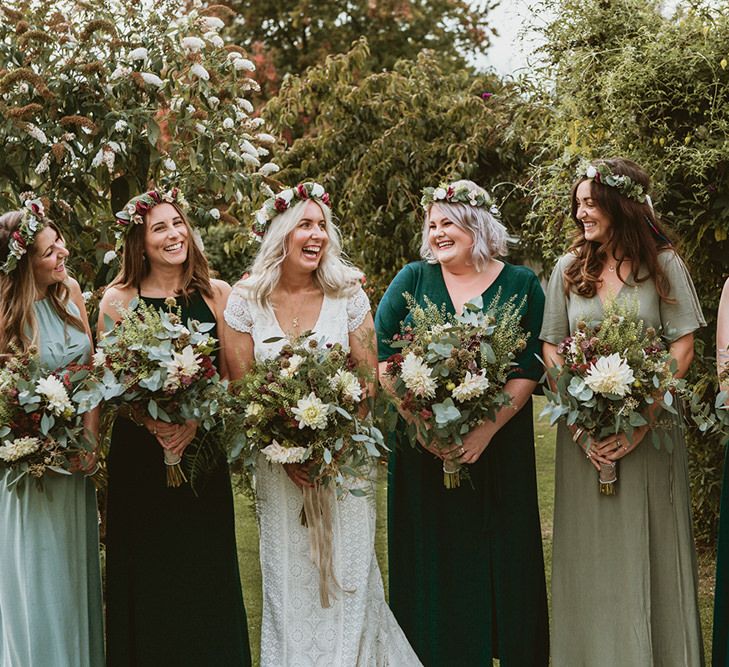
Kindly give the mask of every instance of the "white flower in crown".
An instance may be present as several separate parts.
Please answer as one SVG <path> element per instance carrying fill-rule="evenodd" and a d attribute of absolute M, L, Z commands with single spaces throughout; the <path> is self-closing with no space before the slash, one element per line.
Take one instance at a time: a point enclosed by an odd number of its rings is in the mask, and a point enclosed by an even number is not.
<path fill-rule="evenodd" d="M 262 449 L 261 452 L 269 462 L 282 464 L 295 463 L 300 463 L 306 460 L 307 448 L 298 446 L 292 447 L 285 447 L 281 445 L 274 439 L 271 444 Z"/>
<path fill-rule="evenodd" d="M 434 189 L 433 195 L 433 199 L 436 200 L 442 200 L 446 199 L 447 193 L 446 189 L 441 187 L 439 187 Z"/>
<path fill-rule="evenodd" d="M 5 440 L 3 446 L 0 446 L 0 460 L 10 463 L 21 459 L 37 451 L 41 447 L 41 442 L 38 438 L 25 436 L 11 441 Z"/>
<path fill-rule="evenodd" d="M 54 375 L 51 375 L 46 378 L 41 378 L 36 384 L 36 389 L 37 393 L 44 397 L 48 403 L 48 406 L 55 416 L 59 416 L 65 413 L 69 410 L 74 410 L 63 382 Z"/>
<path fill-rule="evenodd" d="M 470 371 L 467 371 L 464 378 L 460 384 L 452 391 L 452 395 L 455 400 L 461 403 L 471 399 L 482 395 L 490 386 L 489 380 L 485 376 L 486 371 L 483 370 L 476 374 L 471 374 Z"/>
<path fill-rule="evenodd" d="M 585 171 L 585 175 L 590 179 L 594 179 L 597 174 L 597 170 L 593 165 L 589 165 L 586 169 Z"/>
<path fill-rule="evenodd" d="M 297 406 L 291 409 L 297 421 L 300 429 L 307 427 L 314 429 L 326 429 L 329 410 L 329 405 L 322 402 L 312 391 L 308 396 L 297 401 Z"/>
<path fill-rule="evenodd" d="M 635 379 L 633 372 L 626 360 L 616 352 L 608 356 L 601 357 L 588 369 L 585 384 L 595 392 L 605 395 L 612 394 L 623 397 L 630 392 L 631 386 Z"/>
<path fill-rule="evenodd" d="M 436 380 L 431 377 L 432 373 L 432 369 L 425 364 L 420 357 L 410 351 L 405 357 L 401 366 L 401 377 L 406 387 L 412 391 L 416 396 L 426 398 L 431 398 L 435 396 L 437 385 Z"/>
<path fill-rule="evenodd" d="M 319 184 L 320 183 L 316 183 L 312 186 L 310 196 L 316 198 L 322 198 L 325 193 L 324 187 Z"/>

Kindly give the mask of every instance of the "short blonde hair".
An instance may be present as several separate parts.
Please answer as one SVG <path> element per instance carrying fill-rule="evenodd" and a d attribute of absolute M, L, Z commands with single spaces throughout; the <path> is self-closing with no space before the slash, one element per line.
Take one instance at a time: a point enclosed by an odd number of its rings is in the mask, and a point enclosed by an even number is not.
<path fill-rule="evenodd" d="M 438 206 L 446 217 L 473 238 L 472 254 L 472 260 L 477 271 L 483 271 L 491 259 L 507 254 L 508 233 L 506 227 L 499 221 L 494 213 L 484 207 L 477 207 L 461 203 L 450 203 L 443 201 L 438 201 L 430 204 L 425 213 L 420 251 L 420 257 L 429 263 L 434 264 L 438 261 L 432 251 L 429 241 L 430 214 L 433 206 Z M 454 187 L 465 186 L 471 189 L 483 190 L 471 180 L 460 180 L 450 184 Z"/>

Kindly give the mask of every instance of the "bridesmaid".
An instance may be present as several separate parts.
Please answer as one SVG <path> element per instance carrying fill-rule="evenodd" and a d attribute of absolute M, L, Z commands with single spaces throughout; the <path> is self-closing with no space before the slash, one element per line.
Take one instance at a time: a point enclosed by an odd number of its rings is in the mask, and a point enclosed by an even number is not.
<path fill-rule="evenodd" d="M 669 417 L 673 448 L 656 448 L 644 438 L 651 426 L 636 428 L 631 439 L 624 432 L 596 443 L 582 436 L 560 421 L 557 438 L 553 552 L 552 598 L 553 612 L 552 663 L 555 667 L 632 665 L 690 667 L 704 664 L 697 600 L 697 571 L 691 524 L 686 448 L 680 416 Z M 648 175 L 631 160 L 617 158 L 597 161 L 585 167 L 573 187 L 571 210 L 577 229 L 569 252 L 558 261 L 549 282 L 541 337 L 545 362 L 551 366 L 558 360 L 557 345 L 575 329 L 578 319 L 600 319 L 606 297 L 638 299 L 640 319 L 662 333 L 682 377 L 693 359 L 693 331 L 706 324 L 686 266 L 662 230 L 647 193 L 650 186 Z M 611 462 L 622 459 L 616 496 L 600 495 L 596 478 L 600 462 Z"/>
<path fill-rule="evenodd" d="M 727 578 L 727 560 L 729 556 L 729 457 L 725 463 L 720 514 L 714 612 L 712 661 L 713 667 L 725 667 L 729 658 L 729 582 Z M 729 367 L 729 278 L 724 285 L 718 311 L 716 340 L 717 352 L 717 373 L 721 376 Z M 729 383 L 723 382 L 721 389 L 729 391 Z"/>
<path fill-rule="evenodd" d="M 163 448 L 180 455 L 196 436 L 196 422 L 173 426 L 136 413 L 117 417 L 112 434 L 108 463 L 109 481 L 107 516 L 106 605 L 108 665 L 130 667 L 166 665 L 185 666 L 209 665 L 230 666 L 250 665 L 250 654 L 235 542 L 233 500 L 227 465 L 221 462 L 196 495 L 187 483 L 177 488 L 167 488 Z M 219 324 L 230 289 L 226 283 L 210 278 L 207 260 L 194 241 L 193 231 L 184 213 L 185 203 L 177 188 L 165 194 L 154 190 L 133 198 L 117 216 L 123 241 L 122 269 L 106 291 L 100 305 L 99 331 L 103 331 L 104 314 L 118 321 L 117 304 L 126 305 L 136 297 L 156 307 L 164 307 L 166 298 L 174 297 L 182 310 L 183 322 L 189 318 Z M 223 326 L 211 330 L 224 351 Z M 224 355 L 220 354 L 219 369 L 225 376 Z"/>
<path fill-rule="evenodd" d="M 491 214 L 489 194 L 471 181 L 458 181 L 423 198 L 426 213 L 422 232 L 421 261 L 406 265 L 389 285 L 376 314 L 381 379 L 385 371 L 387 358 L 397 351 L 388 344 L 409 316 L 404 293 L 412 295 L 418 304 L 425 305 L 426 298 L 453 313 L 461 312 L 465 302 L 481 294 L 486 306 L 499 294 L 501 300 L 526 297 L 521 324 L 530 335 L 526 351 L 517 356 L 518 368 L 510 376 L 505 389 L 513 396 L 513 406 L 500 411 L 495 422 L 487 422 L 473 429 L 464 439 L 463 447 L 456 450 L 461 462 L 469 464 L 470 482 L 450 491 L 443 486 L 442 461 L 402 440 L 402 428 L 395 434 L 397 449 L 391 454 L 389 485 L 389 559 L 390 603 L 396 617 L 422 662 L 430 667 L 490 665 L 496 657 L 505 665 L 536 667 L 548 664 L 548 616 L 536 479 L 531 395 L 543 371 L 536 357 L 544 300 L 542 289 L 531 270 L 496 259 L 506 254 L 507 229 Z"/>
<path fill-rule="evenodd" d="M 7 471 L 0 466 L 0 630 L 0 664 L 4 667 L 24 666 L 43 667 L 98 667 L 104 663 L 100 566 L 96 498 L 94 485 L 82 474 L 46 476 L 43 491 L 28 481 L 20 492 L 6 488 Z M 0 358 L 17 350 L 27 352 L 37 346 L 42 365 L 53 371 L 76 361 L 88 362 L 93 342 L 79 284 L 66 273 L 67 249 L 59 228 L 45 216 L 40 200 L 25 202 L 25 209 L 0 216 Z M 95 430 L 90 417 L 86 427 Z"/>

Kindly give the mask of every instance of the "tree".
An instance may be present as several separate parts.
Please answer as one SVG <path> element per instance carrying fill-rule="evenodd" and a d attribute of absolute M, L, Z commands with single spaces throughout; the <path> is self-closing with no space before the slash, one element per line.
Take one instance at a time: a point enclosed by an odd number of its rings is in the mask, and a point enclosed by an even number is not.
<path fill-rule="evenodd" d="M 430 49 L 437 53 L 442 64 L 464 66 L 466 54 L 483 53 L 488 46 L 490 30 L 487 21 L 487 12 L 491 5 L 485 0 L 479 7 L 466 0 L 357 0 L 350 2 L 327 0 L 313 3 L 309 0 L 272 0 L 266 3 L 255 0 L 232 0 L 231 5 L 243 17 L 238 41 L 251 52 L 262 51 L 278 75 L 267 80 L 260 80 L 267 98 L 277 91 L 278 80 L 286 74 L 302 74 L 307 67 L 323 63 L 327 56 L 347 52 L 354 41 L 364 37 L 371 47 L 373 72 L 392 68 L 397 61 L 404 58 L 414 58 L 421 49 Z"/>
<path fill-rule="evenodd" d="M 136 3 L 101 0 L 96 2 L 37 3 L 26 0 L 3 4 L 0 13 L 0 175 L 0 211 L 19 207 L 18 194 L 32 189 L 51 201 L 50 215 L 61 224 L 73 246 L 73 263 L 84 286 L 99 285 L 105 278 L 102 259 L 111 260 L 113 215 L 133 195 L 153 185 L 181 187 L 191 205 L 193 220 L 204 226 L 220 219 L 235 223 L 237 214 L 255 192 L 262 175 L 277 170 L 275 165 L 266 162 L 273 136 L 266 134 L 248 98 L 259 86 L 248 74 L 255 68 L 241 48 L 224 41 L 224 26 L 234 18 L 231 10 L 218 4 L 188 11 L 181 0 L 160 0 L 151 11 L 142 11 Z"/>

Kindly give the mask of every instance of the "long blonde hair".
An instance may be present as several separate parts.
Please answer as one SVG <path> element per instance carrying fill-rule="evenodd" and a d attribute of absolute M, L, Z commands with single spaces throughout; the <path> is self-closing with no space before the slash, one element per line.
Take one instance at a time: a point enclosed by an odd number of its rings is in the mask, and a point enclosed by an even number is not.
<path fill-rule="evenodd" d="M 325 220 L 328 239 L 320 262 L 313 276 L 315 284 L 328 296 L 348 296 L 354 292 L 360 284 L 364 274 L 342 256 L 341 234 L 332 219 L 331 208 L 317 200 L 303 200 L 276 217 L 270 222 L 250 271 L 250 276 L 236 284 L 235 289 L 241 292 L 244 297 L 254 300 L 265 310 L 272 308 L 270 298 L 281 277 L 283 263 L 288 253 L 288 236 L 295 229 L 302 217 L 304 209 L 309 201 L 315 201 L 321 210 Z"/>
<path fill-rule="evenodd" d="M 19 260 L 14 270 L 7 274 L 0 272 L 0 354 L 7 354 L 13 352 L 25 353 L 38 344 L 38 327 L 33 306 L 40 296 L 32 270 L 31 257 L 37 248 L 33 244 Z M 53 308 L 64 323 L 85 332 L 84 322 L 67 311 L 70 294 L 68 287 L 63 283 L 57 283 L 48 287 L 47 296 Z M 22 219 L 23 211 L 13 211 L 0 216 L 0 262 L 4 261 L 9 251 L 9 241 L 13 232 L 17 230 Z M 62 237 L 60 230 L 53 222 L 45 220 L 45 227 L 51 227 Z"/>

